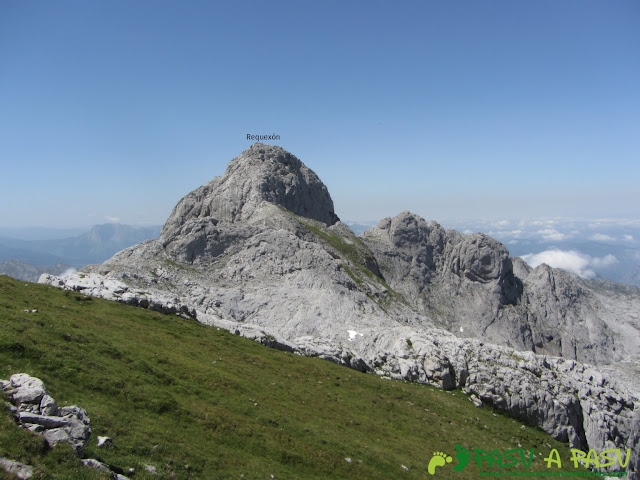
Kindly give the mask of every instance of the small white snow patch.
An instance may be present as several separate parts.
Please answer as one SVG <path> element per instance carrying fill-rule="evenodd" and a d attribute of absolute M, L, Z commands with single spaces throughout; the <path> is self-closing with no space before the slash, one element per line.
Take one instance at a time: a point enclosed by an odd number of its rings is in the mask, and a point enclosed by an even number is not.
<path fill-rule="evenodd" d="M 464 329 L 461 325 L 460 330 L 460 332 L 464 332 Z"/>
<path fill-rule="evenodd" d="M 97 439 L 97 447 L 112 447 L 114 446 L 112 438 L 105 436 L 98 436 Z"/>
<path fill-rule="evenodd" d="M 347 330 L 347 331 L 349 335 L 349 341 L 353 341 L 357 338 L 358 334 L 361 338 L 364 335 L 354 330 Z"/>

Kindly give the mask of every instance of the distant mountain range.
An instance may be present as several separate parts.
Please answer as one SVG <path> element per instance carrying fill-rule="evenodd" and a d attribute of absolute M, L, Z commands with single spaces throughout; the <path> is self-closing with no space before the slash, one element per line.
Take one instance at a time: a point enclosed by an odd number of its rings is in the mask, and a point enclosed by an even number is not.
<path fill-rule="evenodd" d="M 42 272 L 60 274 L 71 268 L 80 268 L 88 264 L 101 263 L 108 259 L 121 250 L 149 239 L 158 238 L 161 226 L 144 227 L 110 223 L 95 226 L 85 233 L 64 238 L 28 240 L 10 237 L 0 237 L 0 272 L 18 279 L 35 281 Z"/>

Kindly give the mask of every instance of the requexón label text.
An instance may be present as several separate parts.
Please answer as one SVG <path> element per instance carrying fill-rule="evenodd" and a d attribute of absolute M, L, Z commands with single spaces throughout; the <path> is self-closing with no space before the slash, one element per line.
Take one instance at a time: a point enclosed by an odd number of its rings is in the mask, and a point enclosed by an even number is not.
<path fill-rule="evenodd" d="M 280 136 L 276 134 L 266 135 L 258 135 L 246 134 L 246 139 L 249 140 L 280 140 Z"/>

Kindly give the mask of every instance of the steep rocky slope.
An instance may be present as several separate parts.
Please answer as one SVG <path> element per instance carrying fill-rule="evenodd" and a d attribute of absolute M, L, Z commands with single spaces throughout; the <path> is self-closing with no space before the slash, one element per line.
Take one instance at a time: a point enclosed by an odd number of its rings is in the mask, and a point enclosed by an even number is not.
<path fill-rule="evenodd" d="M 638 467 L 637 439 L 640 420 L 636 383 L 623 384 L 594 367 L 575 362 L 634 364 L 632 357 L 638 353 L 640 297 L 636 291 L 609 293 L 561 271 L 542 265 L 533 271 L 519 259 L 510 258 L 505 247 L 484 234 L 463 235 L 405 212 L 356 237 L 336 216 L 327 189 L 313 172 L 292 155 L 278 147 L 255 144 L 230 163 L 225 173 L 181 199 L 167 221 L 159 238 L 122 251 L 108 261 L 63 279 L 45 277 L 41 281 L 132 304 L 190 316 L 204 323 L 217 325 L 272 346 L 324 358 L 358 369 L 448 388 L 463 388 L 479 403 L 492 404 L 579 448 L 634 448 L 630 471 L 633 479 Z M 536 355 L 532 352 L 561 356 L 565 358 Z"/>

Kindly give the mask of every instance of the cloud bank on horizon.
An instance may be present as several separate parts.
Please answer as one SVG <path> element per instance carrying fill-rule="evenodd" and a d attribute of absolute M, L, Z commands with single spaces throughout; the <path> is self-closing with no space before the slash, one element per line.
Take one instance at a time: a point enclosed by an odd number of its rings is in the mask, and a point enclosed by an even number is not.
<path fill-rule="evenodd" d="M 475 232 L 483 232 L 504 243 L 512 256 L 519 256 L 534 268 L 543 263 L 555 268 L 561 268 L 587 279 L 602 277 L 640 287 L 640 240 L 640 219 L 626 218 L 555 218 L 481 220 L 461 222 L 442 222 L 448 228 L 454 228 L 468 234 Z"/>
<path fill-rule="evenodd" d="M 594 268 L 598 269 L 611 266 L 619 262 L 617 258 L 611 254 L 598 258 L 572 250 L 565 251 L 556 249 L 551 249 L 535 254 L 522 255 L 521 258 L 534 268 L 542 264 L 546 264 L 554 268 L 561 268 L 584 278 L 591 279 L 597 277 Z"/>

